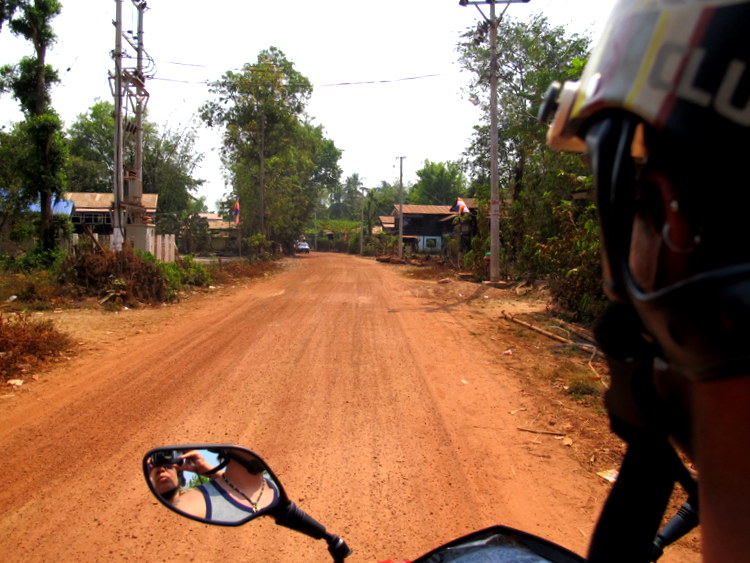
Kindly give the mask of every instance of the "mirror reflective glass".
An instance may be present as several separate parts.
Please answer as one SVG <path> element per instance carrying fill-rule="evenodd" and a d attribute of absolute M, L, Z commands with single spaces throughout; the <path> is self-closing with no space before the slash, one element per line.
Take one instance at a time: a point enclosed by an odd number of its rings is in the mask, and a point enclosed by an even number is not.
<path fill-rule="evenodd" d="M 206 523 L 229 526 L 241 525 L 268 512 L 280 502 L 283 492 L 275 477 L 263 460 L 249 450 L 235 446 L 217 445 L 175 446 L 152 449 L 144 456 L 143 467 L 147 482 L 151 491 L 165 506 L 182 515 Z"/>

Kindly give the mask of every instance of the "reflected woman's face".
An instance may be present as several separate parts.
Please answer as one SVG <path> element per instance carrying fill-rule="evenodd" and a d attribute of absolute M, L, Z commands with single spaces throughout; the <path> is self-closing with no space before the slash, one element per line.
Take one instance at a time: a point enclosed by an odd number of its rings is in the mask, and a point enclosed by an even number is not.
<path fill-rule="evenodd" d="M 168 466 L 155 466 L 150 470 L 149 475 L 154 487 L 160 495 L 178 488 L 179 482 L 177 471 L 174 465 Z"/>

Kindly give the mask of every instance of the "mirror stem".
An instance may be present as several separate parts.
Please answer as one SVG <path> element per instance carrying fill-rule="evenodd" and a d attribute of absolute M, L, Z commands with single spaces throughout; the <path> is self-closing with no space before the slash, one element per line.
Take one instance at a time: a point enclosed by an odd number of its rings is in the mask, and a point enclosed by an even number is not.
<path fill-rule="evenodd" d="M 316 539 L 325 539 L 329 547 L 328 549 L 335 562 L 342 562 L 347 556 L 351 554 L 351 551 L 342 538 L 327 532 L 325 527 L 310 516 L 301 509 L 294 502 L 290 501 L 285 505 L 274 509 L 271 514 L 275 517 L 276 524 L 283 526 L 307 535 Z"/>

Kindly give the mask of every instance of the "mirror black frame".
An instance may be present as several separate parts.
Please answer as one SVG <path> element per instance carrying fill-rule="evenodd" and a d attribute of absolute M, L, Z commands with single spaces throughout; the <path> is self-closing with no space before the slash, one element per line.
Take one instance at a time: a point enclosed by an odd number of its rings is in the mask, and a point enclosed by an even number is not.
<path fill-rule="evenodd" d="M 285 511 L 290 502 L 281 482 L 266 462 L 256 453 L 246 448 L 231 444 L 207 443 L 209 444 L 188 444 L 174 445 L 152 448 L 144 456 L 142 462 L 142 468 L 145 480 L 151 493 L 163 505 L 180 516 L 206 524 L 219 526 L 234 527 L 243 525 L 258 517 L 269 516 L 276 518 Z M 171 452 L 175 450 L 185 451 L 194 450 L 230 450 L 239 451 L 253 456 L 263 465 L 264 469 L 273 480 L 278 489 L 279 496 L 277 503 L 260 513 L 237 521 L 214 521 L 190 514 L 177 508 L 170 503 L 156 490 L 150 478 L 150 472 L 148 461 L 154 454 L 161 452 Z"/>

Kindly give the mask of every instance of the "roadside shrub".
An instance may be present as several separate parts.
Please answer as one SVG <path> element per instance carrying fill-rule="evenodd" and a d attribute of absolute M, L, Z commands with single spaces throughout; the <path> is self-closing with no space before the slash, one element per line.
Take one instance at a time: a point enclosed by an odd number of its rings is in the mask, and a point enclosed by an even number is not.
<path fill-rule="evenodd" d="M 164 279 L 166 286 L 165 299 L 169 301 L 173 301 L 177 299 L 178 293 L 184 288 L 180 269 L 176 263 L 165 262 L 163 263 L 158 263 L 154 257 L 153 264 L 159 269 L 164 277 Z"/>
<path fill-rule="evenodd" d="M 47 250 L 42 249 L 41 245 L 37 243 L 25 254 L 17 258 L 5 257 L 3 261 L 3 268 L 7 270 L 19 272 L 28 272 L 44 270 L 56 270 L 63 262 L 67 254 L 65 250 L 58 248 Z"/>
<path fill-rule="evenodd" d="M 157 264 L 138 255 L 131 249 L 126 247 L 121 251 L 115 252 L 109 251 L 103 252 L 99 251 L 79 252 L 69 257 L 64 268 L 64 279 L 69 282 L 85 295 L 101 297 L 119 303 L 134 306 L 139 302 L 153 303 L 162 302 L 167 298 L 168 288 L 163 271 Z"/>
<path fill-rule="evenodd" d="M 247 255 L 250 260 L 259 260 L 268 261 L 272 260 L 273 256 L 271 251 L 273 243 L 260 233 L 256 233 L 249 237 L 242 238 L 242 246 L 247 249 Z"/>
<path fill-rule="evenodd" d="M 5 272 L 0 278 L 0 300 L 6 308 L 39 310 L 50 309 L 65 298 L 65 287 L 60 284 L 57 274 L 43 270 L 32 272 Z"/>
<path fill-rule="evenodd" d="M 64 351 L 72 346 L 72 341 L 69 336 L 57 330 L 49 319 L 41 320 L 33 319 L 29 313 L 20 313 L 9 315 L 0 314 L 0 370 L 0 379 L 6 380 L 15 377 L 21 372 L 35 365 Z"/>
<path fill-rule="evenodd" d="M 554 272 L 550 277 L 550 293 L 563 310 L 571 315 L 573 319 L 588 322 L 594 320 L 602 311 L 607 301 L 600 286 L 602 277 L 599 247 L 599 235 L 596 206 L 590 205 L 582 209 L 577 209 L 574 202 L 564 201 L 552 208 L 554 215 L 560 226 L 561 235 L 547 239 L 543 244 L 538 244 L 538 250 L 554 267 Z"/>
<path fill-rule="evenodd" d="M 212 283 L 211 276 L 207 268 L 194 260 L 192 256 L 184 256 L 178 265 L 180 270 L 182 282 L 184 284 L 199 287 L 207 287 Z"/>

